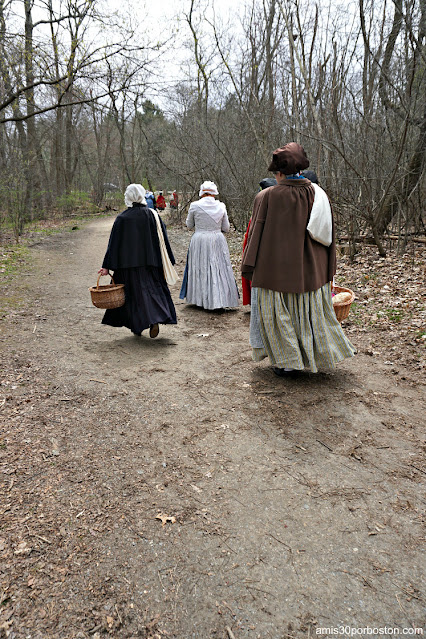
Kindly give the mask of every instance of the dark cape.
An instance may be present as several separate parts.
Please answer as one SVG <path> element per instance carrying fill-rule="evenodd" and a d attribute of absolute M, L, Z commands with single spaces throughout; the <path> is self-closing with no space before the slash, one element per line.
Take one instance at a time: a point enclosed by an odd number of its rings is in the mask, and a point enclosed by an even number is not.
<path fill-rule="evenodd" d="M 147 206 L 135 205 L 117 216 L 111 232 L 107 249 L 102 266 L 108 269 L 114 270 L 114 282 L 125 284 L 125 305 L 119 308 L 106 310 L 102 323 L 116 327 L 125 326 L 137 335 L 155 323 L 176 324 L 176 313 L 164 275 L 156 223 L 154 216 Z M 160 218 L 165 243 L 171 262 L 175 261 L 168 239 L 165 225 Z"/>
<path fill-rule="evenodd" d="M 162 267 L 161 255 L 155 218 L 147 206 L 135 205 L 117 216 L 112 228 L 107 249 L 102 267 L 113 270 L 132 267 L 149 266 Z M 160 218 L 165 243 L 171 262 L 175 265 L 175 260 L 168 239 L 165 225 Z"/>

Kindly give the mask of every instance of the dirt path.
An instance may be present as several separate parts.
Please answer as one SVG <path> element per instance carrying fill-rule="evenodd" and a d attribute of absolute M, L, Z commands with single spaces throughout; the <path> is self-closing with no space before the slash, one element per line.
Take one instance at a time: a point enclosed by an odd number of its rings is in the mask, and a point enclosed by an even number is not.
<path fill-rule="evenodd" d="M 320 628 L 396 627 L 402 630 L 421 626 L 425 616 L 423 507 L 424 503 L 424 442 L 425 388 L 392 373 L 381 360 L 362 353 L 330 374 L 307 374 L 297 380 L 277 379 L 266 363 L 252 363 L 248 341 L 249 314 L 244 310 L 210 314 L 179 302 L 177 287 L 173 288 L 179 325 L 161 328 L 160 338 L 136 337 L 127 330 L 101 326 L 102 311 L 92 307 L 87 289 L 93 282 L 104 253 L 112 219 L 92 222 L 82 230 L 52 237 L 32 249 L 35 267 L 20 282 L 28 301 L 25 309 L 14 313 L 2 329 L 3 376 L 0 397 L 2 424 L 0 435 L 0 637 L 42 639 L 161 637 L 180 639 L 274 639 L 315 636 Z M 180 229 L 169 230 L 181 275 L 189 236 Z"/>

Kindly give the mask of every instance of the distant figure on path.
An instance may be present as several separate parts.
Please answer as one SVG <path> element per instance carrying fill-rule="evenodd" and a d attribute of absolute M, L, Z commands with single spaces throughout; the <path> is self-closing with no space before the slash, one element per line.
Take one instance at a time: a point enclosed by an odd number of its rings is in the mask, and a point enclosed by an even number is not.
<path fill-rule="evenodd" d="M 106 310 L 101 323 L 116 327 L 126 326 L 136 335 L 140 336 L 143 330 L 150 328 L 150 337 L 155 338 L 159 332 L 159 324 L 177 324 L 176 314 L 164 273 L 173 271 L 174 257 L 168 239 L 165 225 L 157 213 L 153 213 L 147 205 L 144 188 L 139 184 L 132 184 L 127 187 L 125 194 L 125 203 L 128 208 L 117 217 L 112 228 L 107 249 L 99 274 L 107 275 L 110 269 L 114 271 L 114 282 L 125 284 L 125 305 L 119 308 Z"/>
<path fill-rule="evenodd" d="M 301 171 L 301 176 L 306 178 L 309 179 L 311 183 L 318 184 L 318 177 L 315 171 L 307 169 L 308 170 Z"/>
<path fill-rule="evenodd" d="M 166 201 L 163 195 L 163 193 L 164 192 L 160 191 L 158 196 L 156 199 L 157 209 L 161 210 L 165 210 L 166 206 Z"/>
<path fill-rule="evenodd" d="M 176 190 L 174 190 L 170 201 L 170 207 L 173 209 L 177 209 L 178 207 L 179 202 L 179 198 L 177 193 Z"/>
<path fill-rule="evenodd" d="M 186 224 L 189 229 L 195 228 L 195 232 L 192 237 L 189 248 L 186 267 L 180 294 L 181 299 L 186 298 L 187 303 L 196 305 L 208 310 L 237 307 L 239 303 L 239 295 L 230 259 L 228 245 L 223 233 L 229 231 L 230 226 L 225 205 L 214 198 L 219 193 L 216 186 L 213 182 L 207 181 L 201 185 L 199 192 L 200 200 L 193 202 L 190 206 Z"/>
<path fill-rule="evenodd" d="M 153 192 L 149 191 L 146 191 L 145 193 L 145 197 L 147 205 L 149 208 L 154 209 L 156 210 L 157 208 L 156 200 Z"/>
<path fill-rule="evenodd" d="M 309 162 L 302 146 L 292 142 L 275 151 L 268 170 L 274 173 L 278 184 L 262 191 L 255 198 L 252 218 L 242 262 L 241 274 L 252 282 L 250 337 L 253 360 L 259 361 L 268 356 L 276 375 L 283 376 L 308 368 L 314 373 L 320 368 L 333 369 L 339 361 L 354 355 L 355 349 L 345 336 L 334 312 L 331 293 L 331 284 L 336 268 L 336 255 L 332 213 L 328 198 L 322 189 L 300 174 L 301 170 L 308 168 Z"/>

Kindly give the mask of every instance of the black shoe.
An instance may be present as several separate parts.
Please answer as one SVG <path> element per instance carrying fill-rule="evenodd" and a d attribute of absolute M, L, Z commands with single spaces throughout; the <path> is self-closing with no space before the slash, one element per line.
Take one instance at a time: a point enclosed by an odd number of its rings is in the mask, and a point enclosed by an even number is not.
<path fill-rule="evenodd" d="M 132 333 L 136 336 L 140 337 L 142 334 L 142 332 L 138 332 L 132 331 Z"/>
<path fill-rule="evenodd" d="M 273 367 L 272 371 L 273 370 L 274 374 L 280 377 L 293 377 L 297 375 L 298 371 L 294 369 L 291 370 L 287 370 L 284 368 Z"/>

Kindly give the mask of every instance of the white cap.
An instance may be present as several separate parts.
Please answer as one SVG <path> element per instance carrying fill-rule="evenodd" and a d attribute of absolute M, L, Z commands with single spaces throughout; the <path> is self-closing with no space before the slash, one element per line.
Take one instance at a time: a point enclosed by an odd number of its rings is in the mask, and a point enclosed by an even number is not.
<path fill-rule="evenodd" d="M 208 193 L 209 195 L 214 196 L 219 194 L 217 187 L 213 182 L 209 181 L 204 181 L 200 188 L 199 195 L 200 197 L 204 194 Z"/>

